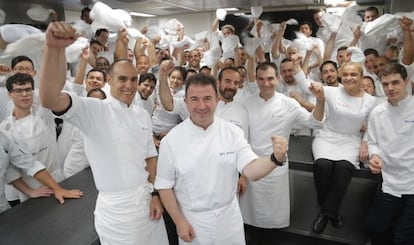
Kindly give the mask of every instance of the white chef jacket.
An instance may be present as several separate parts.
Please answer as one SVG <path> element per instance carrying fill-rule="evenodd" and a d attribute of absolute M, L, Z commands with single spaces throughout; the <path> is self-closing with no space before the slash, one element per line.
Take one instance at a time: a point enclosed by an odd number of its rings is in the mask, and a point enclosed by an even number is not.
<path fill-rule="evenodd" d="M 243 106 L 239 103 L 234 101 L 226 103 L 224 101 L 220 100 L 217 105 L 215 115 L 216 116 L 234 124 L 242 129 L 245 135 L 246 139 L 248 139 L 248 119 L 247 112 Z M 173 113 L 177 114 L 184 119 L 188 117 L 188 110 L 183 98 L 174 98 L 173 102 L 174 106 Z"/>
<path fill-rule="evenodd" d="M 10 137 L 6 132 L 0 131 L 0 213 L 4 211 L 10 207 L 5 197 L 4 191 L 4 187 L 6 182 L 6 174 L 9 167 L 14 166 L 25 171 L 26 174 L 32 176 L 36 174 L 39 171 L 45 168 L 42 164 L 34 159 L 31 153 L 24 149 L 13 140 Z"/>
<path fill-rule="evenodd" d="M 85 152 L 84 141 L 84 136 L 82 132 L 77 128 L 68 123 L 63 123 L 64 126 L 62 132 L 63 132 L 66 126 L 71 126 L 72 128 L 70 137 L 71 141 L 70 140 L 71 144 L 67 146 L 67 151 L 63 160 L 63 172 L 64 178 L 68 178 L 72 176 L 86 168 L 90 166 Z M 61 154 L 60 150 L 58 154 Z M 61 135 L 59 139 L 63 136 Z"/>
<path fill-rule="evenodd" d="M 394 106 L 387 102 L 382 103 L 372 110 L 369 120 L 367 134 L 368 142 L 369 155 L 377 154 L 382 160 L 382 169 L 381 171 L 383 180 L 382 185 L 383 192 L 399 197 L 405 194 L 414 194 L 414 146 L 413 142 L 414 138 L 414 97 L 408 96 Z"/>
<path fill-rule="evenodd" d="M 283 94 L 288 97 L 290 97 L 290 92 L 295 91 L 305 100 L 310 103 L 314 105 L 316 104 L 316 97 L 311 93 L 309 89 L 304 90 L 302 87 L 297 85 L 298 84 L 292 85 L 287 84 L 284 80 L 280 80 L 277 89 L 278 92 Z M 311 134 L 311 129 L 308 127 L 297 127 L 299 128 L 294 127 L 291 133 L 293 135 L 305 135 L 310 136 Z"/>
<path fill-rule="evenodd" d="M 146 164 L 145 159 L 155 157 L 157 153 L 152 140 L 151 122 L 148 114 L 141 108 L 134 106 L 127 107 L 127 105 L 110 96 L 105 100 L 97 100 L 93 98 L 83 98 L 70 93 L 72 101 L 72 106 L 64 115 L 60 116 L 63 120 L 73 124 L 81 130 L 85 136 L 85 151 L 90 163 L 93 172 L 96 185 L 99 191 L 111 191 L 115 192 L 124 190 L 147 183 L 148 172 L 145 169 Z"/>
<path fill-rule="evenodd" d="M 367 122 L 369 114 L 375 105 L 375 98 L 366 93 L 361 97 L 355 97 L 348 95 L 343 87 L 324 87 L 326 102 L 326 120 L 322 129 L 316 131 L 314 140 L 312 146 L 314 159 L 324 158 L 332 160 L 346 160 L 352 163 L 358 170 L 359 166 L 359 151 L 361 143 L 361 130 L 362 124 Z"/>
<path fill-rule="evenodd" d="M 322 122 L 316 120 L 311 113 L 299 105 L 297 101 L 277 92 L 272 98 L 266 101 L 257 95 L 250 96 L 244 101 L 244 105 L 247 110 L 249 119 L 249 131 L 250 143 L 254 152 L 260 156 L 269 156 L 273 151 L 271 136 L 276 135 L 282 136 L 288 139 L 291 130 L 293 126 L 307 126 L 313 128 L 318 128 L 322 127 Z M 249 187 L 244 195 L 240 196 L 240 205 L 245 223 L 258 227 L 267 228 L 280 228 L 289 226 L 290 209 L 289 192 L 288 163 L 285 166 L 276 168 L 269 174 L 263 178 L 255 182 L 249 181 Z"/>
<path fill-rule="evenodd" d="M 129 106 L 110 96 L 105 100 L 99 100 L 92 98 L 79 97 L 69 93 L 72 101 L 72 105 L 67 112 L 60 117 L 65 121 L 73 124 L 83 132 L 85 141 L 85 149 L 93 174 L 96 186 L 99 191 L 95 211 L 95 227 L 100 238 L 102 244 L 114 244 L 114 240 L 119 244 L 142 244 L 144 240 L 148 244 L 167 244 L 167 236 L 163 220 L 150 220 L 148 210 L 152 185 L 148 183 L 148 173 L 145 169 L 146 165 L 145 159 L 155 157 L 157 153 L 152 138 L 151 122 L 148 113 L 141 108 L 133 105 Z"/>
<path fill-rule="evenodd" d="M 46 109 L 41 107 L 37 108 L 34 106 L 28 116 L 17 120 L 12 116 L 7 117 L 0 125 L 1 129 L 10 133 L 10 136 L 21 143 L 25 149 L 32 153 L 36 160 L 37 160 L 43 164 L 57 183 L 63 180 L 63 165 L 58 160 L 55 125 L 53 119 Z M 39 188 L 42 184 L 32 177 L 25 175 L 19 171 L 13 171 L 9 176 L 14 176 L 13 180 L 22 177 L 25 182 L 32 188 Z M 19 197 L 21 201 L 26 201 L 29 197 L 23 193 L 19 193 Z"/>
<path fill-rule="evenodd" d="M 180 114 L 178 114 L 173 110 L 174 111 L 169 111 L 165 110 L 160 101 L 160 97 L 157 97 L 156 104 L 156 108 L 152 115 L 152 122 L 153 130 L 155 134 L 159 134 L 164 131 L 169 131 L 184 119 Z M 182 99 L 184 95 L 182 92 L 178 92 L 177 94 L 173 94 L 173 98 L 176 99 Z"/>
<path fill-rule="evenodd" d="M 153 99 L 150 97 L 145 100 L 141 98 L 140 93 L 139 95 L 138 91 L 134 99 L 134 104 L 135 104 L 140 107 L 144 109 L 148 112 L 150 116 L 152 116 L 155 106 Z"/>
<path fill-rule="evenodd" d="M 226 228 L 227 235 L 234 232 L 238 234 L 231 239 L 219 244 L 234 244 L 234 238 L 238 237 L 236 241 L 240 242 L 240 237 L 244 237 L 240 213 L 236 197 L 237 193 L 237 182 L 240 172 L 252 161 L 259 157 L 251 149 L 244 136 L 243 132 L 233 124 L 216 117 L 213 123 L 205 130 L 194 124 L 189 117 L 174 128 L 161 141 L 156 180 L 154 186 L 158 189 L 173 189 L 182 212 L 191 221 L 197 237 L 197 233 L 203 234 L 208 231 L 214 230 L 216 223 L 212 220 L 222 219 L 221 215 L 229 208 L 235 210 L 227 213 L 226 217 L 240 218 L 240 223 Z M 218 231 L 204 240 L 200 240 L 198 244 L 218 244 L 213 242 L 219 236 L 224 236 L 223 231 Z M 212 218 L 205 229 L 198 225 Z M 200 219 L 192 219 L 194 212 L 199 214 Z"/>

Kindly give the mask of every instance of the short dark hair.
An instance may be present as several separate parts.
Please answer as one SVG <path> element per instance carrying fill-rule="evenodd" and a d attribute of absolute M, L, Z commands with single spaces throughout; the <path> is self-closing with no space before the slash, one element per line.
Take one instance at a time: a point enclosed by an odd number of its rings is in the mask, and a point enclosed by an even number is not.
<path fill-rule="evenodd" d="M 11 92 L 14 84 L 19 85 L 23 85 L 29 82 L 34 90 L 34 81 L 32 77 L 32 76 L 29 75 L 24 73 L 16 73 L 8 78 L 6 81 L 6 87 L 9 93 L 10 92 Z"/>
<path fill-rule="evenodd" d="M 104 91 L 100 88 L 94 88 L 92 89 L 87 93 L 87 97 L 91 97 L 91 94 L 95 92 L 96 92 L 100 93 L 103 97 L 105 100 L 107 97 Z"/>
<path fill-rule="evenodd" d="M 292 59 L 290 58 L 285 58 L 281 61 L 280 65 L 281 64 L 288 62 L 292 62 Z"/>
<path fill-rule="evenodd" d="M 11 68 L 14 69 L 17 64 L 23 61 L 27 61 L 31 63 L 33 68 L 34 68 L 34 66 L 33 62 L 30 58 L 26 56 L 20 55 L 21 56 L 17 56 L 12 59 L 11 64 Z"/>
<path fill-rule="evenodd" d="M 99 28 L 101 29 L 97 29 L 95 33 L 95 37 L 99 36 L 102 32 L 104 32 L 109 33 L 108 29 L 104 28 Z"/>
<path fill-rule="evenodd" d="M 378 14 L 379 16 L 379 12 L 378 8 L 377 8 L 373 6 L 369 6 L 371 7 L 367 7 L 364 11 L 365 12 L 369 11 L 370 12 L 375 12 L 377 16 Z"/>
<path fill-rule="evenodd" d="M 384 68 L 381 73 L 380 77 L 381 79 L 384 75 L 385 76 L 392 74 L 400 74 L 400 75 L 404 81 L 405 80 L 407 79 L 407 73 L 406 68 L 402 65 L 396 62 L 391 62 L 384 66 Z"/>
<path fill-rule="evenodd" d="M 92 46 L 93 44 L 97 44 L 102 47 L 104 45 L 99 41 L 94 39 L 90 41 L 89 45 Z"/>
<path fill-rule="evenodd" d="M 374 87 L 375 89 L 375 83 L 374 79 L 370 76 L 363 76 L 362 79 L 369 79 Z"/>
<path fill-rule="evenodd" d="M 304 25 L 308 25 L 311 31 L 313 31 L 313 26 L 311 22 L 307 21 L 304 21 L 299 24 L 299 29 L 300 27 L 300 26 Z"/>
<path fill-rule="evenodd" d="M 155 86 L 157 82 L 157 79 L 153 73 L 144 73 L 139 76 L 139 80 L 138 83 L 139 85 L 146 81 L 147 80 L 153 81 Z"/>
<path fill-rule="evenodd" d="M 237 68 L 233 67 L 226 67 L 222 69 L 221 69 L 218 75 L 218 80 L 221 81 L 223 76 L 223 73 L 228 70 L 230 70 L 236 72 L 240 75 L 239 70 L 238 72 Z"/>
<path fill-rule="evenodd" d="M 209 66 L 205 65 L 203 66 L 199 69 L 199 73 L 200 72 L 205 69 L 209 69 L 207 70 L 211 71 L 211 68 Z"/>
<path fill-rule="evenodd" d="M 98 72 L 102 73 L 105 83 L 106 81 L 106 73 L 101 69 L 95 68 L 90 69 L 87 73 L 86 76 L 87 78 L 88 76 L 91 72 Z"/>
<path fill-rule="evenodd" d="M 194 68 L 189 68 L 189 70 L 188 68 L 186 72 L 188 73 L 186 74 L 191 73 L 196 73 L 197 74 L 198 73 L 197 70 L 193 69 Z"/>
<path fill-rule="evenodd" d="M 83 16 L 87 11 L 88 13 L 92 10 L 88 7 L 84 7 L 81 11 L 81 16 Z"/>
<path fill-rule="evenodd" d="M 278 69 L 276 65 L 277 64 L 275 64 L 271 62 L 265 61 L 267 62 L 260 63 L 257 65 L 256 70 L 256 75 L 258 70 L 266 70 L 270 67 L 274 69 L 276 75 L 278 75 Z"/>
<path fill-rule="evenodd" d="M 187 97 L 188 90 L 191 85 L 211 86 L 212 86 L 215 92 L 216 96 L 218 96 L 217 87 L 216 81 L 215 81 L 214 77 L 210 76 L 211 75 L 206 75 L 198 73 L 198 74 L 192 76 L 186 80 L 185 96 Z"/>
<path fill-rule="evenodd" d="M 346 46 L 342 46 L 338 48 L 337 51 L 337 52 L 346 50 L 349 48 Z"/>
<path fill-rule="evenodd" d="M 185 68 L 180 66 L 177 66 L 173 68 L 173 69 L 168 76 L 170 76 L 173 71 L 177 71 L 180 72 L 181 75 L 184 82 L 186 79 L 187 72 Z"/>
<path fill-rule="evenodd" d="M 325 65 L 330 64 L 334 66 L 335 70 L 338 70 L 338 66 L 337 63 L 331 60 L 327 60 L 325 61 L 320 65 L 319 69 L 322 74 L 322 70 Z"/>
<path fill-rule="evenodd" d="M 378 51 L 374 49 L 370 48 L 364 50 L 364 55 L 367 56 L 371 54 L 375 56 L 376 57 L 380 56 L 379 55 Z"/>

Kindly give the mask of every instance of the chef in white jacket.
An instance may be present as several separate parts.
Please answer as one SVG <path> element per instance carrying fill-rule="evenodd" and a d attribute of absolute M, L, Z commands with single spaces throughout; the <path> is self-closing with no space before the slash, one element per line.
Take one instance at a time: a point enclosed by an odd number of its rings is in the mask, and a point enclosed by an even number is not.
<path fill-rule="evenodd" d="M 269 155 L 260 158 L 252 151 L 245 138 L 242 130 L 233 124 L 215 116 L 215 110 L 219 101 L 215 78 L 198 74 L 188 78 L 187 83 L 185 100 L 190 116 L 170 131 L 161 141 L 159 161 L 155 186 L 159 191 L 164 205 L 176 225 L 181 244 L 245 244 L 242 218 L 237 200 L 237 180 L 240 173 L 253 180 L 261 178 L 278 166 L 283 165 L 287 148 L 287 142 L 285 138 L 277 136 L 266 138 L 273 147 Z"/>
<path fill-rule="evenodd" d="M 34 155 L 37 160 L 43 164 L 57 182 L 63 181 L 62 166 L 58 161 L 55 126 L 53 118 L 46 109 L 37 106 L 33 106 L 34 81 L 31 75 L 23 73 L 17 73 L 6 80 L 6 86 L 10 97 L 13 101 L 14 107 L 12 115 L 7 117 L 0 125 L 1 129 L 8 132 L 14 140 L 18 140 Z M 18 171 L 13 171 L 15 178 L 22 177 L 24 182 L 32 188 L 38 188 L 42 185 L 31 176 L 27 176 Z M 24 201 L 30 197 L 24 193 L 19 193 L 20 201 Z"/>
<path fill-rule="evenodd" d="M 10 167 L 16 167 L 24 171 L 28 175 L 33 176 L 43 184 L 53 189 L 56 198 L 62 203 L 64 202 L 64 198 L 79 198 L 84 194 L 78 190 L 66 190 L 60 187 L 47 172 L 42 164 L 36 161 L 33 157 L 31 153 L 24 149 L 12 139 L 6 132 L 0 131 L 0 213 L 6 210 L 10 207 L 4 195 L 4 188 L 6 180 L 6 174 Z"/>
<path fill-rule="evenodd" d="M 168 244 L 167 234 L 162 216 L 163 208 L 155 192 L 152 197 L 153 188 L 152 183 L 155 177 L 157 151 L 153 143 L 150 119 L 148 113 L 143 110 L 132 105 L 137 88 L 137 72 L 133 64 L 127 60 L 118 60 L 111 67 L 107 82 L 111 85 L 110 97 L 103 101 L 90 98 L 79 97 L 71 93 L 61 92 L 65 81 L 66 62 L 64 54 L 66 47 L 73 43 L 77 36 L 76 32 L 69 24 L 62 22 L 54 22 L 49 24 L 46 34 L 46 42 L 40 80 L 40 97 L 43 105 L 51 110 L 65 121 L 73 124 L 85 134 L 85 151 L 88 157 L 98 192 L 98 196 L 95 211 L 95 228 L 98 234 L 101 244 L 150 244 L 159 245 Z"/>
<path fill-rule="evenodd" d="M 278 76 L 276 66 L 272 63 L 260 63 L 256 69 L 256 81 L 259 88 L 259 94 L 250 96 L 244 100 L 244 105 L 248 112 L 249 120 L 249 135 L 252 148 L 258 156 L 264 156 L 270 154 L 272 148 L 270 143 L 266 139 L 275 134 L 285 136 L 288 140 L 292 128 L 295 126 L 318 128 L 322 127 L 322 122 L 324 115 L 324 107 L 325 101 L 323 88 L 321 83 L 313 83 L 310 88 L 312 92 L 316 97 L 316 104 L 312 113 L 309 112 L 293 99 L 276 92 L 276 88 L 278 85 Z M 283 228 L 289 226 L 290 217 L 289 184 L 288 163 L 285 166 L 275 169 L 266 177 L 256 182 L 249 182 L 249 187 L 246 192 L 240 199 L 240 204 L 244 221 L 247 225 L 263 228 Z"/>
<path fill-rule="evenodd" d="M 367 132 L 368 136 L 368 146 L 370 157 L 370 169 L 375 174 L 381 173 L 382 177 L 382 186 L 375 199 L 367 216 L 367 232 L 373 245 L 386 244 L 414 244 L 414 228 L 413 224 L 414 216 L 413 212 L 414 208 L 414 146 L 412 143 L 414 139 L 414 100 L 412 96 L 409 96 L 405 88 L 408 82 L 407 72 L 402 65 L 395 63 L 391 63 L 386 65 L 381 76 L 381 81 L 388 101 L 381 104 L 374 108 L 370 115 Z"/>

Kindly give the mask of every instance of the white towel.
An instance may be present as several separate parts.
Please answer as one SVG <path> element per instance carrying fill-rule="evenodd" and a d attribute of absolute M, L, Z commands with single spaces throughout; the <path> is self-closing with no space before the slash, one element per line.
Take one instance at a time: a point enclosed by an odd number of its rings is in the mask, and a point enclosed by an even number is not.
<path fill-rule="evenodd" d="M 31 34 L 37 33 L 41 33 L 41 30 L 38 29 L 29 25 L 19 24 L 8 24 L 0 26 L 0 33 L 4 41 L 8 43 L 12 43 L 18 40 Z"/>
<path fill-rule="evenodd" d="M 300 32 L 295 32 L 295 33 L 297 37 L 298 38 L 294 39 L 294 43 L 299 46 L 301 50 L 305 50 L 310 51 L 313 49 L 313 43 L 312 39 L 309 38 L 305 36 L 306 35 Z"/>
<path fill-rule="evenodd" d="M 177 35 L 177 30 L 178 28 L 182 28 L 184 27 L 182 23 L 176 19 L 175 18 L 167 21 L 163 26 L 163 30 L 169 35 Z"/>
<path fill-rule="evenodd" d="M 130 26 L 132 22 L 132 18 L 127 11 L 119 9 L 113 9 L 107 5 L 101 2 L 96 2 L 93 7 L 90 13 L 90 18 L 104 26 L 108 29 L 112 31 L 116 32 L 123 28 Z"/>
<path fill-rule="evenodd" d="M 341 22 L 342 22 L 340 16 L 328 13 L 324 13 L 321 17 L 321 21 L 322 19 L 323 26 L 327 27 L 329 31 L 336 33 L 338 33 Z"/>
<path fill-rule="evenodd" d="M 243 39 L 244 41 L 244 49 L 249 56 L 251 57 L 255 57 L 255 53 L 257 49 L 260 45 L 260 39 L 256 37 L 250 38 L 251 37 L 247 37 Z"/>
<path fill-rule="evenodd" d="M 360 48 L 356 47 L 348 47 L 347 50 L 351 52 L 351 62 L 353 62 L 361 64 L 363 67 L 365 60 L 365 56 L 363 52 Z"/>
<path fill-rule="evenodd" d="M 299 24 L 297 20 L 292 18 L 286 21 L 287 26 L 288 25 L 298 25 Z"/>
<path fill-rule="evenodd" d="M 400 28 L 399 23 L 399 17 L 389 14 L 384 14 L 373 21 L 366 23 L 364 30 L 363 30 L 365 35 L 383 36 L 385 34 L 392 31 L 397 28 Z"/>
<path fill-rule="evenodd" d="M 186 45 L 190 45 L 190 46 L 196 43 L 193 40 L 187 36 L 184 36 L 183 40 L 179 41 L 173 41 L 171 42 L 171 46 L 175 48 L 182 48 Z"/>
<path fill-rule="evenodd" d="M 263 7 L 261 6 L 252 6 L 251 9 L 251 13 L 253 17 L 258 18 L 260 17 L 263 12 Z"/>
<path fill-rule="evenodd" d="M 89 47 L 89 41 L 88 39 L 83 37 L 79 37 L 76 41 L 65 49 L 66 58 L 68 63 L 72 63 L 76 61 L 78 61 L 83 49 Z"/>
<path fill-rule="evenodd" d="M 26 36 L 12 43 L 8 44 L 5 50 L 4 51 L 4 55 L 14 56 L 24 54 L 30 54 L 39 52 L 39 50 L 42 50 L 45 42 L 46 38 L 44 33 L 34 33 Z"/>
<path fill-rule="evenodd" d="M 224 9 L 217 9 L 216 11 L 216 15 L 217 19 L 222 20 L 220 21 L 224 21 L 226 17 L 227 13 L 228 12 Z"/>

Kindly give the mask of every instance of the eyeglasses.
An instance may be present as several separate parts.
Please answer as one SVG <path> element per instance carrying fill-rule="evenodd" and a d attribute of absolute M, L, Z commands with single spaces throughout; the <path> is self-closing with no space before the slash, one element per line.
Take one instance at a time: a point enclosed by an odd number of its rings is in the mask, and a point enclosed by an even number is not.
<path fill-rule="evenodd" d="M 33 71 L 34 70 L 33 68 L 21 67 L 16 67 L 12 70 L 23 73 L 29 73 Z"/>
<path fill-rule="evenodd" d="M 28 88 L 24 89 L 13 89 L 10 91 L 14 94 L 19 95 L 23 95 L 25 93 L 28 95 L 32 95 L 34 90 L 32 89 L 34 88 Z"/>

